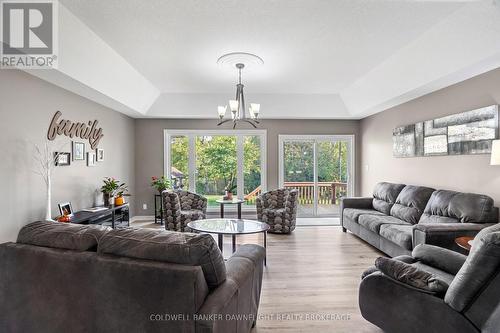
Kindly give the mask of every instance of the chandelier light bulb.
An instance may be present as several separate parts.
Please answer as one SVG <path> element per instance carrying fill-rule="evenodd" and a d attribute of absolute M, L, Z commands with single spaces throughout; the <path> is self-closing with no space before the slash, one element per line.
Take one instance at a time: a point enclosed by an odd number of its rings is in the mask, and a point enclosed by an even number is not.
<path fill-rule="evenodd" d="M 222 119 L 225 115 L 227 107 L 228 106 L 218 106 L 218 114 L 220 119 Z"/>
<path fill-rule="evenodd" d="M 230 100 L 229 103 L 230 109 L 232 113 L 233 111 L 233 113 L 237 111 L 239 106 L 239 102 L 236 100 Z"/>
<path fill-rule="evenodd" d="M 255 103 L 251 103 L 250 106 L 249 110 L 252 117 L 252 118 L 256 119 L 258 116 L 260 112 L 260 104 Z"/>

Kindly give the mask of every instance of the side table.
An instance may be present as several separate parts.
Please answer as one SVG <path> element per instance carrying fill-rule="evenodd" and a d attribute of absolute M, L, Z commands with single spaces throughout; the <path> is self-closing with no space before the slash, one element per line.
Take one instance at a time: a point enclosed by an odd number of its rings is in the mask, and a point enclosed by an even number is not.
<path fill-rule="evenodd" d="M 224 206 L 227 205 L 237 205 L 237 213 L 238 219 L 242 219 L 242 204 L 246 201 L 242 199 L 237 199 L 227 200 L 219 199 L 215 201 L 220 205 L 220 218 L 224 218 Z"/>

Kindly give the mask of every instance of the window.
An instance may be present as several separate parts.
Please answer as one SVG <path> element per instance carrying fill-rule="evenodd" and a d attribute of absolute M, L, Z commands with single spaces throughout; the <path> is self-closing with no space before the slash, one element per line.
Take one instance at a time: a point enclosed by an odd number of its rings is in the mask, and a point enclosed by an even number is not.
<path fill-rule="evenodd" d="M 234 183 L 233 193 L 239 197 L 247 199 L 246 206 L 255 206 L 255 199 L 266 187 L 265 175 L 266 165 L 265 155 L 266 130 L 242 130 L 238 131 L 226 130 L 165 130 L 165 175 L 171 178 L 174 188 L 180 188 L 194 192 L 207 197 L 209 209 L 219 206 L 216 202 L 224 193 L 225 188 Z"/>

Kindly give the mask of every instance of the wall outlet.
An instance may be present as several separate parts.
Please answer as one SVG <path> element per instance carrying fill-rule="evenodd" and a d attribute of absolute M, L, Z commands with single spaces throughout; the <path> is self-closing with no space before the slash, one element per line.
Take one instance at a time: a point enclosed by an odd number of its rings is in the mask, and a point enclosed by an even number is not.
<path fill-rule="evenodd" d="M 147 210 L 147 205 L 145 202 L 143 205 L 143 210 Z"/>

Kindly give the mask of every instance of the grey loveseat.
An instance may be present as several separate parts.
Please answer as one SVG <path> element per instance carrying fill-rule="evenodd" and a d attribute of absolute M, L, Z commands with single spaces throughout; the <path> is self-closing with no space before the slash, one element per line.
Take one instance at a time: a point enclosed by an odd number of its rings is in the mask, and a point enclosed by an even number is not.
<path fill-rule="evenodd" d="M 412 256 L 400 256 L 393 259 L 409 264 L 421 272 L 429 273 L 446 284 L 448 288 L 438 293 L 415 287 L 389 276 L 374 268 L 368 270 L 361 282 L 359 292 L 359 302 L 361 313 L 364 318 L 378 326 L 388 333 L 471 333 L 475 332 L 496 333 L 500 331 L 500 224 L 482 230 L 476 237 L 468 257 L 453 251 L 430 245 L 419 245 L 413 251 Z"/>
<path fill-rule="evenodd" d="M 498 222 L 498 208 L 494 206 L 493 199 L 485 195 L 457 192 L 445 190 L 437 190 L 427 187 L 381 182 L 374 187 L 373 197 L 359 198 L 344 198 L 341 202 L 341 224 L 344 232 L 348 230 L 382 251 L 391 256 L 408 255 L 419 244 L 430 244 L 458 251 L 462 251 L 455 243 L 455 238 L 462 236 L 474 236 L 482 229 Z"/>
<path fill-rule="evenodd" d="M 265 249 L 257 245 L 243 245 L 225 262 L 211 235 L 173 232 L 154 229 L 131 229 L 111 230 L 105 227 L 76 225 L 51 222 L 36 222 L 21 228 L 17 242 L 0 244 L 0 332 L 48 333 L 71 332 L 249 332 L 256 319 L 260 295 Z"/>

